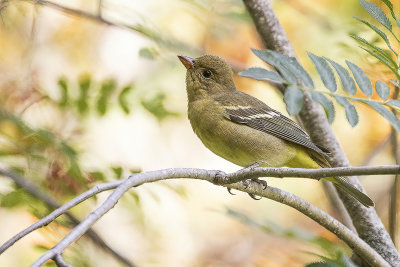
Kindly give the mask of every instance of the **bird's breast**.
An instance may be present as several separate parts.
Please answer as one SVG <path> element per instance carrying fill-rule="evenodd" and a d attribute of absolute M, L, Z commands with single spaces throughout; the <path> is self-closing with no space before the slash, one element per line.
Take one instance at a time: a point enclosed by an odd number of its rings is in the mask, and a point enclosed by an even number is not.
<path fill-rule="evenodd" d="M 262 163 L 262 166 L 284 166 L 296 156 L 296 148 L 290 143 L 261 131 L 252 128 L 245 125 L 236 123 L 229 120 L 224 116 L 224 109 L 213 100 L 203 99 L 189 103 L 188 110 L 188 116 L 192 127 L 194 131 L 206 147 L 219 156 L 240 166 L 248 166 L 256 162 Z"/>

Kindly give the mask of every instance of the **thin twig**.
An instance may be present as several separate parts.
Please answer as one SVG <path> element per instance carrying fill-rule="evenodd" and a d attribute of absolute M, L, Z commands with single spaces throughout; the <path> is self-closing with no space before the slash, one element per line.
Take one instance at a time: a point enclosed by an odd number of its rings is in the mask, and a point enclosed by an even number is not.
<path fill-rule="evenodd" d="M 163 170 L 135 174 L 131 176 L 118 185 L 111 195 L 105 200 L 101 206 L 91 213 L 59 243 L 40 257 L 32 266 L 36 267 L 40 266 L 57 255 L 62 253 L 65 249 L 81 236 L 97 221 L 106 213 L 115 206 L 118 201 L 127 190 L 145 183 L 153 182 L 166 179 L 185 178 L 202 179 L 213 183 L 221 181 L 220 176 L 224 177 L 236 179 L 237 176 L 243 175 L 243 177 L 250 172 L 256 172 L 256 169 L 245 172 L 241 171 L 230 174 L 226 174 L 220 171 L 215 171 L 196 169 L 167 169 Z M 345 242 L 359 255 L 373 266 L 390 266 L 383 258 L 355 234 L 339 222 L 326 213 L 314 206 L 310 203 L 291 193 L 283 191 L 279 189 L 271 187 L 264 188 L 259 183 L 252 183 L 246 187 L 241 183 L 230 184 L 229 187 L 249 193 L 271 199 L 290 206 L 296 209 L 320 224 L 335 234 Z M 82 195 L 77 198 L 83 199 Z M 275 175 L 275 172 L 270 173 Z"/>
<path fill-rule="evenodd" d="M 67 263 L 63 258 L 61 254 L 57 254 L 57 256 L 56 254 L 54 258 L 53 258 L 56 263 L 58 267 L 73 267 L 73 266 Z"/>
<path fill-rule="evenodd" d="M 27 179 L 10 171 L 6 170 L 0 169 L 0 174 L 11 179 L 18 185 L 23 188 L 37 198 L 41 200 L 54 209 L 58 209 L 60 206 L 56 200 L 41 190 L 34 184 Z M 86 234 L 93 242 L 93 243 L 101 248 L 106 252 L 109 253 L 122 263 L 127 266 L 134 267 L 135 265 L 108 245 L 94 230 L 90 229 Z M 11 239 L 0 248 L 0 256 L 4 252 L 3 247 L 5 245 L 10 246 L 20 239 L 20 238 L 29 233 L 37 229 L 38 228 L 34 228 L 27 232 L 23 235 L 18 234 Z M 81 222 L 77 218 L 68 212 L 64 212 L 59 215 L 65 214 L 72 223 L 73 225 L 77 225 Z M 53 219 L 48 221 L 46 225 L 54 220 L 56 217 Z"/>

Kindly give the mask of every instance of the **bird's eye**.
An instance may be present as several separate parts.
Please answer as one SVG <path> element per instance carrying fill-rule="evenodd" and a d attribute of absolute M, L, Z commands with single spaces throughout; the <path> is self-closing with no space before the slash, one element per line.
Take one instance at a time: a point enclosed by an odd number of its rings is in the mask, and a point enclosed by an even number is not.
<path fill-rule="evenodd" d="M 210 78 L 211 76 L 211 71 L 209 70 L 203 70 L 202 72 L 202 76 L 206 78 Z"/>

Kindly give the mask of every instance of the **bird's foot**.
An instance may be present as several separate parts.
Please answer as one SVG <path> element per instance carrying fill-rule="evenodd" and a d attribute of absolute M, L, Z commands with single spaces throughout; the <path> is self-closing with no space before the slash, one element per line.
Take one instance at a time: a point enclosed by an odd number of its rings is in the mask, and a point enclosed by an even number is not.
<path fill-rule="evenodd" d="M 256 162 L 248 166 L 241 169 L 240 171 L 252 170 L 253 169 L 261 165 L 263 163 L 259 162 Z"/>
<path fill-rule="evenodd" d="M 251 178 L 253 179 L 249 179 L 242 181 L 242 183 L 246 189 L 248 187 L 251 181 L 255 182 L 263 186 L 263 190 L 267 188 L 268 185 L 266 181 L 258 179 L 259 178 Z M 260 200 L 261 198 L 262 197 L 258 198 L 254 195 L 255 194 L 249 193 L 248 194 L 252 199 L 256 200 Z"/>
<path fill-rule="evenodd" d="M 251 179 L 247 179 L 242 181 L 243 186 L 244 184 L 245 190 L 248 187 L 251 181 L 255 182 L 263 186 L 263 190 L 267 188 L 268 186 L 267 182 L 265 180 L 261 180 L 257 178 L 253 178 Z"/>

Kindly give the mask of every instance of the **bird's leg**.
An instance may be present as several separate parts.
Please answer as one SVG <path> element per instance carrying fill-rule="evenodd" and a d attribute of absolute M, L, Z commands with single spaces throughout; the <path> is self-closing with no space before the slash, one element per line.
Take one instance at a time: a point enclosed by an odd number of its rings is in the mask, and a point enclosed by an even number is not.
<path fill-rule="evenodd" d="M 258 179 L 259 178 L 250 178 L 252 179 L 247 179 L 242 181 L 242 183 L 246 189 L 248 187 L 251 181 L 255 182 L 263 186 L 263 189 L 266 189 L 267 187 L 268 186 L 266 181 Z M 259 162 L 256 162 L 252 164 L 240 170 L 240 171 L 251 170 L 261 165 L 263 163 Z M 260 200 L 261 198 L 262 197 L 258 198 L 253 194 L 249 193 L 247 194 L 252 198 L 256 200 Z M 228 187 L 228 192 L 231 193 L 229 188 Z"/>
<path fill-rule="evenodd" d="M 263 163 L 261 162 L 256 162 L 248 166 L 241 169 L 240 172 L 247 170 L 251 170 L 261 165 Z"/>
<path fill-rule="evenodd" d="M 268 186 L 266 181 L 258 179 L 259 178 L 250 178 L 252 179 L 247 179 L 242 181 L 242 184 L 247 188 L 251 181 L 261 184 L 263 187 L 263 189 L 266 189 L 267 187 Z M 251 165 L 246 167 L 239 171 L 250 170 L 251 170 L 261 165 L 263 163 L 259 162 L 256 162 L 252 164 Z"/>

